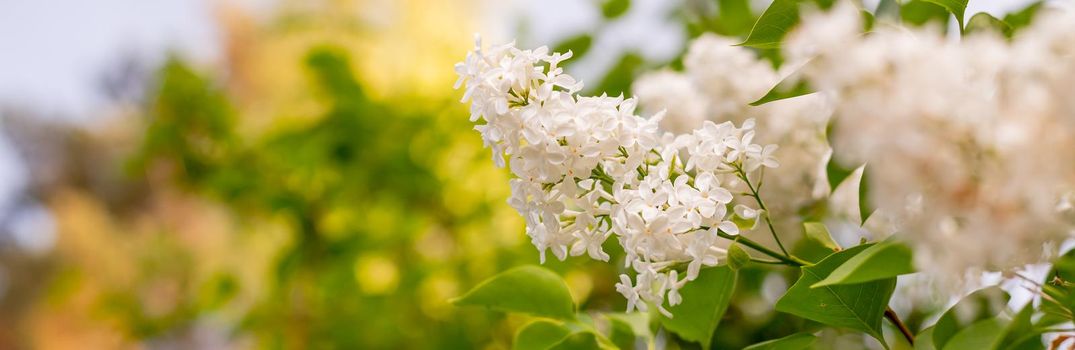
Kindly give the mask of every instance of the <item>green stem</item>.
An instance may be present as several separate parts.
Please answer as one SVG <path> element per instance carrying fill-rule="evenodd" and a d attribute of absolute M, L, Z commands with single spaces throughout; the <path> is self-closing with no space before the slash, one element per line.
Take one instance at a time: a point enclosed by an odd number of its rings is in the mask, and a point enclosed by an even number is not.
<path fill-rule="evenodd" d="M 731 235 L 719 230 L 717 232 L 718 236 L 727 239 L 740 243 L 757 251 L 778 260 L 787 265 L 799 267 L 799 266 L 812 265 L 812 264 L 799 258 L 789 255 L 784 255 L 770 249 L 754 241 L 740 235 Z"/>
<path fill-rule="evenodd" d="M 735 168 L 740 178 L 744 180 L 751 192 L 751 195 L 755 200 L 759 207 L 763 212 L 767 226 L 778 246 L 785 256 L 790 256 L 778 236 L 770 218 L 769 211 L 763 201 L 760 197 L 759 193 L 741 167 L 737 166 Z"/>

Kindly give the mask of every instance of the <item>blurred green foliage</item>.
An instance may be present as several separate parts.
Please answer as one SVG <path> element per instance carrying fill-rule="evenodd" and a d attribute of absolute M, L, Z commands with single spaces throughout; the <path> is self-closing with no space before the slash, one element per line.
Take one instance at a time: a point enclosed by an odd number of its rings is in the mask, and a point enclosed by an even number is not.
<path fill-rule="evenodd" d="M 241 133 L 236 122 L 242 118 L 218 83 L 196 72 L 179 60 L 172 60 L 161 70 L 159 87 L 149 109 L 150 121 L 143 146 L 131 164 L 131 170 L 147 172 L 154 166 L 167 168 L 172 179 L 186 189 L 224 204 L 245 220 L 282 219 L 294 234 L 273 263 L 265 296 L 249 309 L 238 332 L 255 334 L 258 344 L 272 348 L 472 348 L 489 342 L 491 323 L 497 319 L 478 312 L 438 320 L 421 307 L 430 296 L 428 280 L 438 273 L 460 277 L 455 283 L 470 284 L 484 276 L 471 277 L 467 266 L 457 261 L 444 263 L 425 258 L 415 242 L 432 228 L 454 233 L 477 220 L 488 220 L 489 206 L 479 205 L 469 212 L 453 211 L 442 180 L 414 154 L 439 153 L 458 130 L 437 124 L 438 105 L 373 102 L 356 78 L 346 53 L 330 47 L 313 48 L 304 62 L 324 111 L 307 122 L 278 127 L 264 135 L 248 136 Z M 136 337 L 153 337 L 174 328 L 172 317 L 147 320 L 116 296 L 115 307 L 124 309 Z M 224 302 L 236 282 L 224 276 L 202 310 L 183 312 L 210 312 Z M 493 257 L 493 270 L 515 264 L 512 250 Z M 418 144 L 415 138 L 422 135 L 440 140 Z"/>

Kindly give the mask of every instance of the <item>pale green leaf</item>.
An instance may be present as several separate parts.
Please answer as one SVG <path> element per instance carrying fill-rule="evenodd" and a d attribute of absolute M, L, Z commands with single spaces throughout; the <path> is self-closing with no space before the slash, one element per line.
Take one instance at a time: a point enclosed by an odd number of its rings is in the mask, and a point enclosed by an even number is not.
<path fill-rule="evenodd" d="M 936 350 L 932 339 L 933 333 L 933 328 L 929 327 L 924 330 L 915 336 L 914 350 Z"/>
<path fill-rule="evenodd" d="M 814 284 L 826 278 L 833 270 L 872 245 L 868 244 L 851 248 L 831 255 L 815 265 L 801 267 L 802 273 L 799 279 L 777 302 L 775 306 L 776 310 L 832 326 L 852 329 L 865 332 L 885 344 L 881 330 L 881 324 L 884 311 L 895 287 L 896 278 L 892 278 L 851 285 L 837 285 L 818 288 L 809 288 Z"/>
<path fill-rule="evenodd" d="M 835 241 L 832 237 L 830 233 L 824 225 L 824 224 L 817 222 L 804 222 L 803 225 L 805 236 L 818 242 L 823 246 L 837 252 L 842 249 Z"/>
<path fill-rule="evenodd" d="M 854 284 L 890 278 L 915 272 L 913 266 L 911 249 L 905 245 L 891 240 L 873 245 L 851 258 L 834 270 L 826 278 L 811 287 L 816 288 L 832 285 L 839 285 Z"/>
<path fill-rule="evenodd" d="M 696 342 L 707 348 L 713 333 L 726 311 L 736 284 L 736 272 L 726 265 L 720 265 L 715 267 L 703 269 L 696 280 L 686 284 L 680 291 L 683 299 L 683 303 L 669 308 L 674 317 L 670 318 L 661 315 L 660 322 L 665 328 L 686 340 Z"/>
<path fill-rule="evenodd" d="M 970 18 L 967 23 L 965 32 L 968 33 L 991 31 L 998 33 L 1010 38 L 1013 33 L 1012 27 L 1001 20 L 996 18 L 989 14 L 981 11 Z"/>
<path fill-rule="evenodd" d="M 747 252 L 737 243 L 733 242 L 729 247 L 727 251 L 727 259 L 729 267 L 734 270 L 738 270 L 750 263 L 751 258 Z"/>
<path fill-rule="evenodd" d="M 495 276 L 481 283 L 461 297 L 452 301 L 457 305 L 465 305 L 482 306 L 492 309 L 509 312 L 515 312 L 566 320 L 575 319 L 574 306 L 567 286 L 561 278 L 553 272 L 541 267 L 528 265 L 511 269 Z"/>
<path fill-rule="evenodd" d="M 760 48 L 778 48 L 783 38 L 800 20 L 799 11 L 799 5 L 797 0 L 775 0 L 770 5 L 756 21 L 750 33 L 745 41 L 738 45 Z"/>
<path fill-rule="evenodd" d="M 770 340 L 758 343 L 746 347 L 742 350 L 799 350 L 807 348 L 817 341 L 817 337 L 812 334 L 806 333 L 797 333 L 792 335 L 777 339 Z"/>

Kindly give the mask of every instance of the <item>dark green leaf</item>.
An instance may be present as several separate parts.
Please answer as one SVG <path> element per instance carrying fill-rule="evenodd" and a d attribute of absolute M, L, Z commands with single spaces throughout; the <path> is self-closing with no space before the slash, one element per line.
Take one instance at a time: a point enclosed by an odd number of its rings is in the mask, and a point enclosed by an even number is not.
<path fill-rule="evenodd" d="M 1008 295 L 997 287 L 990 287 L 976 292 L 964 298 L 943 314 L 933 326 L 932 340 L 936 349 L 945 349 L 948 341 L 960 330 L 977 321 L 994 318 L 1005 305 Z"/>
<path fill-rule="evenodd" d="M 602 6 L 602 13 L 605 18 L 610 19 L 618 18 L 619 17 L 626 13 L 630 6 L 630 0 L 606 0 Z"/>
<path fill-rule="evenodd" d="M 842 249 L 834 240 L 824 224 L 817 222 L 804 222 L 803 224 L 805 236 L 818 242 L 824 246 L 834 251 L 838 251 Z"/>
<path fill-rule="evenodd" d="M 481 283 L 461 297 L 452 302 L 457 305 L 468 305 L 483 306 L 493 309 L 510 312 L 516 312 L 567 320 L 575 318 L 573 302 L 566 284 L 558 275 L 544 268 L 529 265 L 511 269 L 495 276 Z"/>
<path fill-rule="evenodd" d="M 670 318 L 660 316 L 660 322 L 665 328 L 686 340 L 696 342 L 707 348 L 713 332 L 726 311 L 736 284 L 736 272 L 726 265 L 720 265 L 715 267 L 703 269 L 696 280 L 686 284 L 680 291 L 683 299 L 683 303 L 669 308 L 674 317 Z"/>
<path fill-rule="evenodd" d="M 989 31 L 994 31 L 1010 38 L 1013 32 L 1011 26 L 987 13 L 983 12 L 980 12 L 971 17 L 967 23 L 965 32 L 969 33 Z"/>
<path fill-rule="evenodd" d="M 818 338 L 812 334 L 806 333 L 797 333 L 792 335 L 777 339 L 766 341 L 748 346 L 742 350 L 799 350 L 804 349 L 812 345 Z"/>
<path fill-rule="evenodd" d="M 746 40 L 740 45 L 758 48 L 778 48 L 783 38 L 800 20 L 799 9 L 799 5 L 797 0 L 775 0 L 763 13 L 755 23 L 751 31 Z"/>
<path fill-rule="evenodd" d="M 839 285 L 816 288 L 809 287 L 825 278 L 839 266 L 872 245 L 866 244 L 835 253 L 815 265 L 801 267 L 802 273 L 799 279 L 776 303 L 776 310 L 832 326 L 852 329 L 865 332 L 885 344 L 881 330 L 881 323 L 884 311 L 895 287 L 896 278 L 851 285 Z"/>
<path fill-rule="evenodd" d="M 911 249 L 905 245 L 891 240 L 876 244 L 864 250 L 836 268 L 829 276 L 811 287 L 816 288 L 833 285 L 844 285 L 886 279 L 914 272 Z"/>
<path fill-rule="evenodd" d="M 728 266 L 733 270 L 738 270 L 750 263 L 751 258 L 747 252 L 737 243 L 733 242 L 729 247 L 727 251 L 727 256 Z"/>
<path fill-rule="evenodd" d="M 515 350 L 544 350 L 558 343 L 570 334 L 571 330 L 558 322 L 547 320 L 536 320 L 521 328 L 515 335 L 512 348 Z"/>
<path fill-rule="evenodd" d="M 1004 326 L 1002 322 L 995 318 L 989 318 L 978 321 L 959 331 L 947 342 L 943 349 L 946 350 L 994 349 L 999 343 Z"/>
<path fill-rule="evenodd" d="M 922 0 L 924 1 L 934 3 L 939 5 L 945 8 L 949 12 L 953 14 L 956 18 L 961 28 L 963 28 L 964 20 L 964 15 L 968 1 L 969 0 Z"/>

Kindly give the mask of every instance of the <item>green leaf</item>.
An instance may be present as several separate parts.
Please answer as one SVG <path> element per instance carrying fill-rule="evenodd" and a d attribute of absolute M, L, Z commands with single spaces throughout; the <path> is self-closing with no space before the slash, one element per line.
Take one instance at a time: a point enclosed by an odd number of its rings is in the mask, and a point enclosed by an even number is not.
<path fill-rule="evenodd" d="M 961 330 L 952 337 L 946 344 L 943 349 L 949 350 L 988 349 L 994 349 L 999 344 L 1004 325 L 997 318 L 988 318 L 979 321 Z"/>
<path fill-rule="evenodd" d="M 812 334 L 806 333 L 797 333 L 792 335 L 777 339 L 770 340 L 754 344 L 743 348 L 743 350 L 799 350 L 807 348 L 817 341 L 817 337 Z"/>
<path fill-rule="evenodd" d="M 876 20 L 874 15 L 868 11 L 862 9 L 860 12 L 863 22 L 863 30 L 866 32 L 870 32 L 872 29 Z M 892 12 L 896 13 L 898 16 L 898 11 L 893 10 Z"/>
<path fill-rule="evenodd" d="M 1003 35 L 1009 38 L 1012 36 L 1013 32 L 1012 28 L 1006 23 L 985 12 L 980 12 L 971 17 L 967 23 L 965 32 L 969 33 L 989 31 L 994 31 Z"/>
<path fill-rule="evenodd" d="M 875 10 L 875 14 L 878 19 L 891 21 L 893 23 L 899 23 L 901 16 L 901 8 L 898 0 L 881 0 Z"/>
<path fill-rule="evenodd" d="M 889 240 L 872 246 L 851 258 L 834 270 L 823 280 L 810 287 L 815 288 L 833 285 L 846 285 L 891 278 L 901 275 L 915 272 L 913 266 L 911 248 L 895 241 Z"/>
<path fill-rule="evenodd" d="M 1003 307 L 1007 300 L 1007 294 L 995 286 L 974 292 L 961 300 L 942 315 L 934 325 L 932 336 L 933 344 L 936 349 L 945 349 L 948 341 L 960 330 L 977 321 L 993 318 Z M 966 316 L 961 319 L 961 315 Z"/>
<path fill-rule="evenodd" d="M 1036 15 L 1043 5 L 1043 1 L 1037 1 L 1021 10 L 1007 14 L 1002 20 L 1012 28 L 1013 32 L 1017 31 L 1028 26 Z"/>
<path fill-rule="evenodd" d="M 783 38 L 800 20 L 798 0 L 775 0 L 763 13 L 755 23 L 750 33 L 745 41 L 739 45 L 757 48 L 779 48 Z"/>
<path fill-rule="evenodd" d="M 603 16 L 607 19 L 614 19 L 619 17 L 626 13 L 630 6 L 630 0 L 606 0 L 602 6 L 602 12 Z"/>
<path fill-rule="evenodd" d="M 452 301 L 457 305 L 467 305 L 484 306 L 491 309 L 509 312 L 515 312 L 566 320 L 570 320 L 575 318 L 573 302 L 567 286 L 561 278 L 553 272 L 541 267 L 528 265 L 511 269 L 495 276 L 481 283 L 461 297 Z"/>
<path fill-rule="evenodd" d="M 684 301 L 680 304 L 669 308 L 674 317 L 670 318 L 661 315 L 660 320 L 661 324 L 668 330 L 678 335 L 685 340 L 697 342 L 707 349 L 713 333 L 726 311 L 735 287 L 737 273 L 726 265 L 720 265 L 715 267 L 703 269 L 697 279 L 687 284 L 679 291 Z"/>
<path fill-rule="evenodd" d="M 1066 322 L 1075 322 L 1075 249 L 1052 261 L 1053 267 L 1042 284 L 1042 291 L 1046 297 L 1042 299 L 1041 310 L 1044 314 L 1038 323 L 1045 326 Z"/>
<path fill-rule="evenodd" d="M 747 252 L 737 243 L 733 242 L 729 247 L 727 251 L 727 256 L 728 266 L 733 270 L 737 271 L 743 267 L 750 263 L 751 258 Z"/>
<path fill-rule="evenodd" d="M 969 0 L 922 0 L 924 1 L 934 3 L 939 5 L 945 8 L 949 12 L 953 14 L 956 18 L 958 22 L 961 29 L 961 31 L 964 26 L 964 15 L 968 1 Z"/>
<path fill-rule="evenodd" d="M 864 225 L 868 218 L 873 214 L 874 210 L 871 205 L 869 197 L 869 181 L 868 174 L 866 170 L 866 164 L 863 164 L 859 169 L 860 175 L 858 193 L 858 204 L 860 216 L 860 225 Z"/>
<path fill-rule="evenodd" d="M 1030 350 L 1042 349 L 1041 336 L 1041 332 L 1035 329 L 1032 322 L 1032 318 L 1035 312 L 1033 305 L 1029 303 L 1014 316 L 1002 333 L 1001 340 L 997 349 L 1012 350 Z"/>
<path fill-rule="evenodd" d="M 547 320 L 536 320 L 521 328 L 515 335 L 512 349 L 517 350 L 544 350 L 558 343 L 572 333 L 571 330 L 558 322 Z"/>
<path fill-rule="evenodd" d="M 629 87 L 645 61 L 637 52 L 626 52 L 620 59 L 608 72 L 597 87 L 596 94 L 605 93 L 611 96 L 622 95 L 620 94 L 629 95 Z"/>
<path fill-rule="evenodd" d="M 623 319 L 611 317 L 607 317 L 609 324 L 609 337 L 612 343 L 621 349 L 633 349 L 638 339 L 638 337 L 632 325 Z"/>
<path fill-rule="evenodd" d="M 913 0 L 906 3 L 900 7 L 900 16 L 903 22 L 912 24 L 918 26 L 934 21 L 939 22 L 942 28 L 945 28 L 950 16 L 948 11 L 943 7 L 937 4 L 920 0 Z"/>
<path fill-rule="evenodd" d="M 919 333 L 915 338 L 914 350 L 936 350 L 933 343 L 933 327 L 929 327 Z"/>
<path fill-rule="evenodd" d="M 884 311 L 895 287 L 896 279 L 894 278 L 851 285 L 839 285 L 814 288 L 809 287 L 827 277 L 831 272 L 850 259 L 873 245 L 867 244 L 854 247 L 831 255 L 815 265 L 801 267 L 802 273 L 799 279 L 777 302 L 775 306 L 776 310 L 832 326 L 852 329 L 865 332 L 885 344 L 881 330 L 881 324 Z"/>
<path fill-rule="evenodd" d="M 600 349 L 604 348 L 599 341 L 595 333 L 587 331 L 578 332 L 564 338 L 547 349 L 551 350 L 585 350 Z"/>
<path fill-rule="evenodd" d="M 631 331 L 635 336 L 640 337 L 648 338 L 652 337 L 649 327 L 649 316 L 644 313 L 601 313 L 608 319 L 620 323 L 628 325 Z"/>
<path fill-rule="evenodd" d="M 837 252 L 842 249 L 831 236 L 831 234 L 823 224 L 818 222 L 804 222 L 803 225 L 805 236 L 818 242 L 825 247 Z"/>
<path fill-rule="evenodd" d="M 796 72 L 781 81 L 762 97 L 755 101 L 750 103 L 751 106 L 759 106 L 774 101 L 796 97 L 813 93 L 815 92 L 809 85 L 805 79 L 801 79 Z"/>
<path fill-rule="evenodd" d="M 577 58 L 586 54 L 592 46 L 592 36 L 588 34 L 581 34 L 562 41 L 555 45 L 552 51 L 557 52 L 564 53 L 571 50 L 573 57 Z"/>
<path fill-rule="evenodd" d="M 722 35 L 739 37 L 749 33 L 755 21 L 754 15 L 751 9 L 749 0 L 718 0 L 719 18 L 718 26 Z"/>
<path fill-rule="evenodd" d="M 831 190 L 834 191 L 854 172 L 854 169 L 850 169 L 843 166 L 836 162 L 834 155 L 830 154 L 826 166 L 826 173 L 829 185 Z M 827 129 L 827 133 L 831 131 Z"/>

